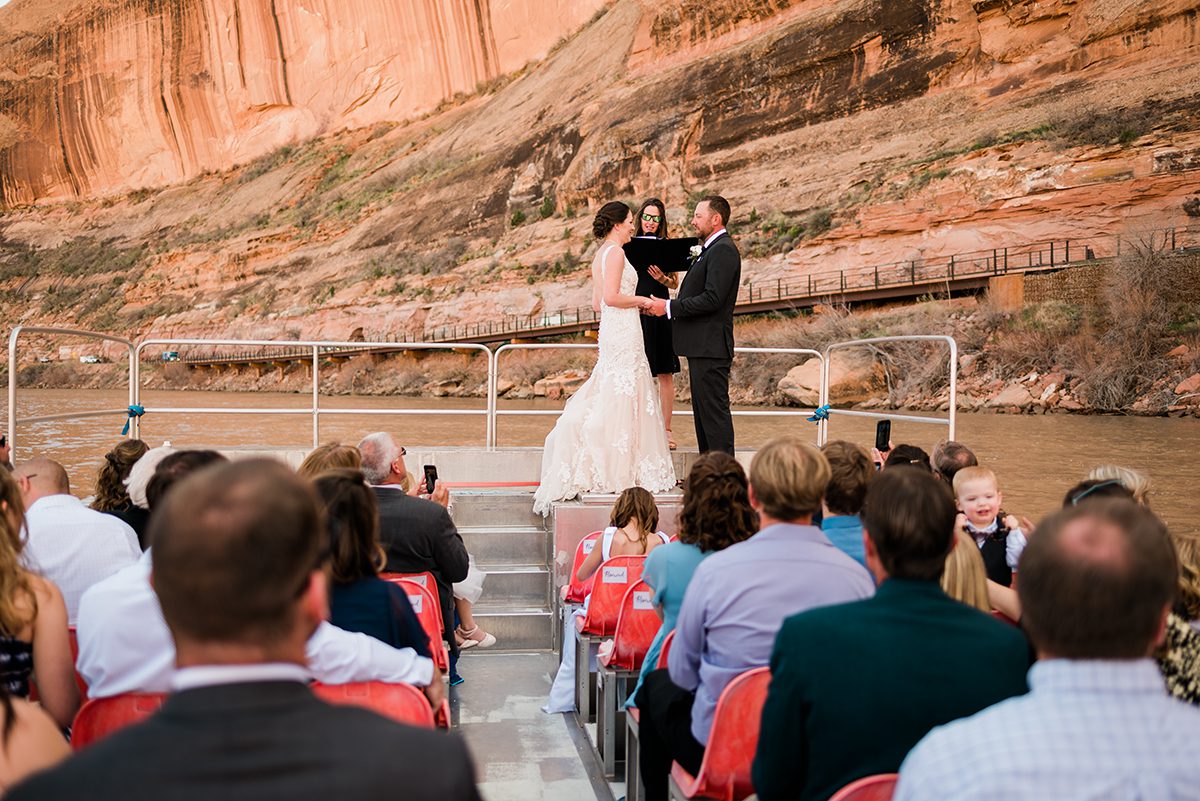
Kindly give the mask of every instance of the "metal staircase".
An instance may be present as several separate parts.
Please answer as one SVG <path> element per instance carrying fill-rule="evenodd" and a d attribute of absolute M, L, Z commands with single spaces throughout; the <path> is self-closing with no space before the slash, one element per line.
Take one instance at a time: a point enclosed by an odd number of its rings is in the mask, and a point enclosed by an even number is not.
<path fill-rule="evenodd" d="M 512 490 L 462 489 L 453 492 L 454 521 L 478 567 L 487 573 L 483 595 L 474 610 L 476 622 L 497 637 L 497 645 L 492 650 L 547 650 L 552 647 L 553 631 L 552 579 L 550 534 L 542 517 L 532 512 L 532 492 Z"/>

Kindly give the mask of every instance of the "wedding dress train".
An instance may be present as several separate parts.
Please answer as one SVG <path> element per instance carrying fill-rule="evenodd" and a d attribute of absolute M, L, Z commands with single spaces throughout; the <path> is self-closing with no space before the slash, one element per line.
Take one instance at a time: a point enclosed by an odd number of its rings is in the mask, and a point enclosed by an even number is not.
<path fill-rule="evenodd" d="M 589 378 L 567 402 L 563 412 L 545 441 L 541 471 L 541 483 L 534 496 L 534 511 L 546 515 L 555 501 L 573 498 L 585 492 L 618 493 L 631 486 L 640 486 L 654 493 L 674 489 L 676 478 L 661 411 L 658 384 L 650 372 L 643 345 L 639 310 L 610 307 L 602 303 L 598 339 L 599 355 Z M 623 261 L 620 293 L 634 295 L 637 275 L 628 260 Z M 602 251 L 598 256 L 603 264 L 606 253 Z"/>

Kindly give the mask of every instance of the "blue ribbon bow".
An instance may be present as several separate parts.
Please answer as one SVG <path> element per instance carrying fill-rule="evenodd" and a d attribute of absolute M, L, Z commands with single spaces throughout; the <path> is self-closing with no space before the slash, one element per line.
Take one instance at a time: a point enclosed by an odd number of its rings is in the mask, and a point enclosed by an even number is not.
<path fill-rule="evenodd" d="M 124 426 L 121 432 L 122 436 L 127 435 L 130 428 L 130 423 L 133 418 L 143 416 L 145 412 L 144 406 L 138 405 L 130 405 L 127 412 L 128 416 Z"/>
<path fill-rule="evenodd" d="M 830 405 L 827 404 L 817 407 L 814 411 L 813 415 L 807 418 L 808 421 L 813 422 L 818 422 L 829 419 L 829 415 Z"/>

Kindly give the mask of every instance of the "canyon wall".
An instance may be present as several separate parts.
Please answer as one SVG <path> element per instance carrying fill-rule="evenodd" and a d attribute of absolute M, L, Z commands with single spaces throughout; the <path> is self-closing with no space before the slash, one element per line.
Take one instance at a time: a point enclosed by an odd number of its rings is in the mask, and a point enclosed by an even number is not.
<path fill-rule="evenodd" d="M 32 31 L 11 30 L 43 0 L 17 0 L 0 14 L 0 93 L 0 205 L 105 194 L 178 181 L 245 162 L 281 146 L 343 128 L 404 119 L 432 110 L 441 102 L 522 67 L 588 20 L 603 0 L 261 0 L 123 0 L 78 4 Z"/>

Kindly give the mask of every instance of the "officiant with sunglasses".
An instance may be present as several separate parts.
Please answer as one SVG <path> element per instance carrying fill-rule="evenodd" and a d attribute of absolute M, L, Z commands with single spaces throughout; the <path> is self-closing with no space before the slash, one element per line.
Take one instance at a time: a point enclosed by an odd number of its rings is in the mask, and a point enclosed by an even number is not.
<path fill-rule="evenodd" d="M 641 321 L 645 351 L 652 375 L 657 378 L 662 412 L 670 449 L 678 447 L 671 430 L 674 395 L 673 375 L 681 371 L 681 364 L 673 346 L 671 323 L 667 318 L 643 315 Z M 668 238 L 665 204 L 656 197 L 643 201 L 635 217 L 636 228 L 634 237 Z M 656 265 L 651 265 L 648 270 L 638 270 L 637 296 L 669 298 L 668 291 L 679 287 L 678 273 L 665 273 Z"/>

